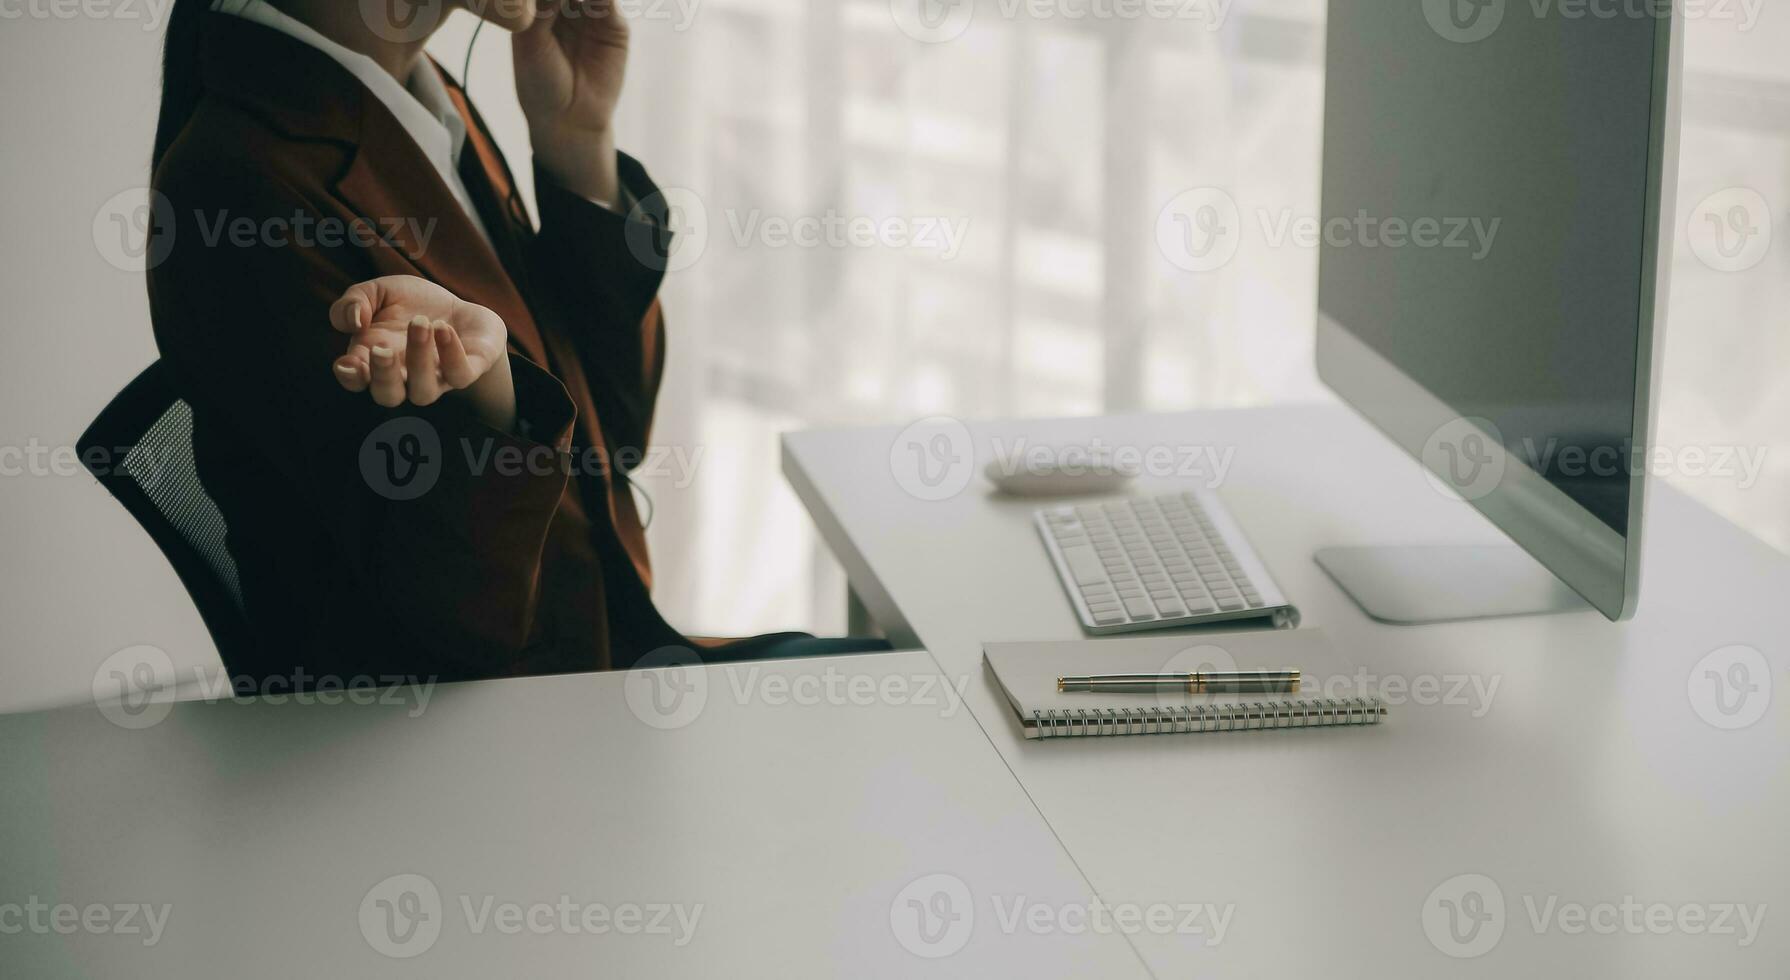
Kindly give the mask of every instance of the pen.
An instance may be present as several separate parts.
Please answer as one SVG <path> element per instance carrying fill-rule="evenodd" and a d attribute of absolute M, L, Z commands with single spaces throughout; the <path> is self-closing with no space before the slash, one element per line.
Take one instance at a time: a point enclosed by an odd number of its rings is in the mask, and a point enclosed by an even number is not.
<path fill-rule="evenodd" d="M 1165 674 L 1126 674 L 1058 677 L 1057 687 L 1060 692 L 1103 693 L 1145 693 L 1184 692 L 1189 694 L 1248 693 L 1291 693 L 1300 690 L 1301 671 L 1295 667 L 1274 669 L 1248 669 Z"/>

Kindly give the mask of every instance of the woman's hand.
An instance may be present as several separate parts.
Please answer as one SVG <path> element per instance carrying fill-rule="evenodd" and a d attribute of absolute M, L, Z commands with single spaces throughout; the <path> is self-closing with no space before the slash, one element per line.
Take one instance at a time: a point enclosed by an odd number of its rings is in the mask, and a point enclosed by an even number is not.
<path fill-rule="evenodd" d="M 629 41 L 629 25 L 612 0 L 548 0 L 542 3 L 533 25 L 512 37 L 514 69 L 519 102 L 528 123 L 536 161 L 569 191 L 612 207 L 619 198 L 612 121 L 622 88 Z"/>
<path fill-rule="evenodd" d="M 507 327 L 491 309 L 462 301 L 437 284 L 418 277 L 398 275 L 374 279 L 349 287 L 328 311 L 335 329 L 351 336 L 347 352 L 333 363 L 336 380 L 350 392 L 368 391 L 375 402 L 388 408 L 408 403 L 426 406 L 453 392 L 463 390 L 478 417 L 493 427 L 509 431 L 515 422 L 515 399 L 507 351 Z"/>

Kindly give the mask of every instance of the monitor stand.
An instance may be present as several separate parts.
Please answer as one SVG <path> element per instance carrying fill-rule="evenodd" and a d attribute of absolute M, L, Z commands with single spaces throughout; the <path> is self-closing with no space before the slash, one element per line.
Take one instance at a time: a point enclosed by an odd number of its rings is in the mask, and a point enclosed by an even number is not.
<path fill-rule="evenodd" d="M 1391 546 L 1326 548 L 1316 552 L 1315 561 L 1373 619 L 1390 624 L 1413 625 L 1586 610 L 1592 607 L 1522 549 L 1506 544 L 1481 546 Z"/>

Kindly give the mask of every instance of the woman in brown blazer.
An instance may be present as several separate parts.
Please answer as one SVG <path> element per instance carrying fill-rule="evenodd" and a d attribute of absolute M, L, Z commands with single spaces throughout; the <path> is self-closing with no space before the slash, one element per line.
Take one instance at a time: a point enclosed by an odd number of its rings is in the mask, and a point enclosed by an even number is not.
<path fill-rule="evenodd" d="M 533 227 L 502 155 L 462 90 L 422 49 L 444 4 L 419 0 L 179 0 L 170 22 L 152 174 L 157 221 L 148 286 L 157 341 L 193 408 L 199 474 L 225 516 L 257 648 L 231 674 L 288 681 L 404 674 L 448 679 L 629 667 L 651 652 L 691 645 L 656 612 L 643 527 L 625 474 L 645 450 L 667 339 L 658 294 L 669 242 L 662 199 L 641 165 L 614 149 L 611 125 L 627 55 L 627 25 L 604 1 L 450 0 L 512 34 L 517 90 L 530 131 L 540 227 Z M 781 633 L 700 650 L 704 660 L 866 648 Z"/>

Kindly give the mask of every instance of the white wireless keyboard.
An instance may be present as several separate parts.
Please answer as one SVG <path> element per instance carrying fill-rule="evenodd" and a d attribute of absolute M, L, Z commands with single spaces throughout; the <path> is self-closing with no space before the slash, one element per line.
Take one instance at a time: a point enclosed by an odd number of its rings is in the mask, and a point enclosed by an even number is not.
<path fill-rule="evenodd" d="M 1215 495 L 1200 490 L 1156 496 L 1119 499 L 1041 509 L 1034 514 L 1036 523 L 1085 630 L 1098 634 L 1165 628 L 1247 618 L 1270 618 L 1278 626 L 1296 626 L 1297 615 Z"/>

